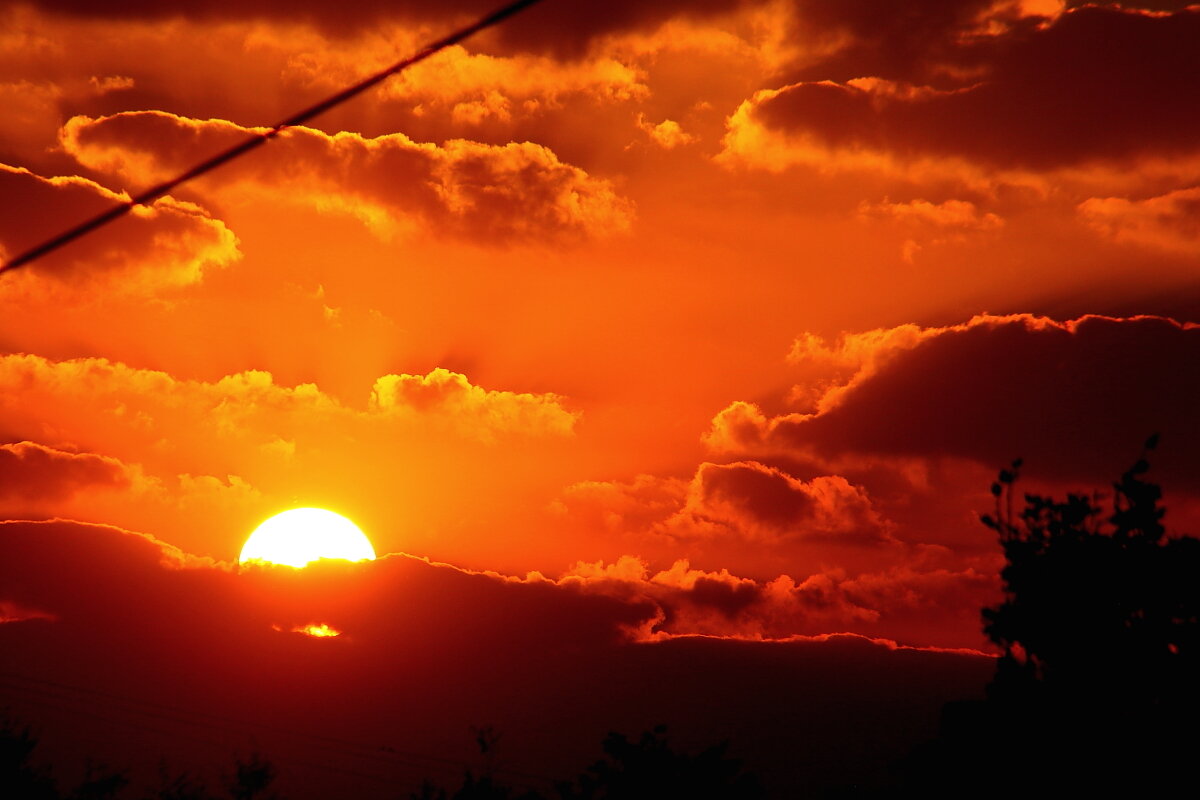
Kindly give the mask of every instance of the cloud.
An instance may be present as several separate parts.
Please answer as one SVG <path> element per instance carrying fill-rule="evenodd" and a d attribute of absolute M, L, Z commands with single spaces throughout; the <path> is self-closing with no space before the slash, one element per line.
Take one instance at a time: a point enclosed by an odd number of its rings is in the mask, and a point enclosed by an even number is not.
<path fill-rule="evenodd" d="M 0 601 L 41 610 L 73 629 L 94 630 L 126 617 L 130 627 L 113 635 L 122 639 L 171 629 L 175 620 L 167 609 L 186 609 L 194 630 L 178 632 L 197 643 L 220 630 L 244 647 L 273 629 L 326 623 L 366 647 L 386 647 L 388 642 L 423 637 L 426 647 L 445 650 L 534 646 L 548 652 L 696 634 L 751 639 L 777 639 L 844 631 L 923 644 L 972 647 L 980 642 L 978 607 L 996 591 L 996 576 L 908 566 L 851 577 L 837 571 L 815 573 L 799 583 L 786 575 L 763 581 L 693 568 L 684 559 L 654 573 L 643 560 L 627 556 L 609 564 L 580 562 L 554 581 L 535 573 L 522 577 L 471 571 L 395 553 L 372 562 L 320 564 L 303 570 L 266 566 L 243 568 L 188 554 L 153 537 L 105 525 L 53 520 L 44 522 L 0 521 Z M 204 598 L 212 607 L 205 611 L 194 606 Z M 407 608 L 406 616 L 396 617 L 389 609 Z"/>
<path fill-rule="evenodd" d="M 1200 327 L 1157 317 L 1114 318 L 1091 316 L 1064 322 L 1026 315 L 976 317 L 966 324 L 935 328 L 905 326 L 846 337 L 834 353 L 853 353 L 860 365 L 850 378 L 824 392 L 814 413 L 767 416 L 755 404 L 734 403 L 716 416 L 706 442 L 717 451 L 737 453 L 805 453 L 827 458 L 836 452 L 906 456 L 965 458 L 997 467 L 1021 455 L 1034 473 L 1064 479 L 1106 480 L 1136 457 L 1142 441 L 1152 432 L 1161 431 L 1164 448 L 1154 459 L 1170 480 L 1193 482 L 1197 473 L 1194 457 L 1200 450 L 1200 427 L 1190 400 L 1200 389 L 1192 364 L 1200 357 Z M 800 350 L 813 350 L 807 337 Z"/>
<path fill-rule="evenodd" d="M 624 534 L 643 544 L 647 536 L 686 541 L 751 542 L 763 548 L 780 548 L 797 542 L 846 544 L 854 546 L 879 545 L 891 542 L 888 522 L 878 514 L 865 490 L 838 475 L 821 475 L 802 481 L 776 468 L 752 460 L 725 464 L 701 463 L 690 480 L 639 474 L 633 481 L 581 482 L 567 487 L 551 509 L 570 518 L 573 524 L 591 525 L 612 533 Z"/>
<path fill-rule="evenodd" d="M 267 146 L 225 168 L 220 178 L 281 202 L 295 202 L 356 217 L 381 237 L 421 228 L 491 244 L 518 240 L 557 239 L 611 235 L 629 229 L 633 214 L 630 202 L 619 197 L 608 183 L 560 161 L 549 149 L 529 142 L 497 146 L 455 139 L 440 145 L 417 143 L 400 133 L 371 138 L 352 133 L 327 134 L 311 128 L 294 127 Z M 221 120 L 192 120 L 161 112 L 127 112 L 101 118 L 73 117 L 62 132 L 62 147 L 89 168 L 117 173 L 141 185 L 185 169 L 203 158 L 232 146 L 263 129 L 249 129 Z"/>
<path fill-rule="evenodd" d="M 568 516 L 577 523 L 591 524 L 611 532 L 645 532 L 680 511 L 688 492 L 688 481 L 642 473 L 629 481 L 583 481 L 568 486 L 551 506 L 552 512 Z"/>
<path fill-rule="evenodd" d="M 617 103 L 647 98 L 649 90 L 640 71 L 615 57 L 599 55 L 576 61 L 562 62 L 546 56 L 515 54 L 505 57 L 471 52 L 461 45 L 448 48 L 419 69 L 402 72 L 382 85 L 376 93 L 380 100 L 409 104 L 419 116 L 436 110 L 449 113 L 454 122 L 476 126 L 486 121 L 509 122 L 515 117 L 559 108 L 576 96 L 590 103 Z M 304 51 L 297 54 L 294 39 L 275 41 L 256 36 L 255 47 L 268 47 L 290 53 L 283 78 L 332 93 L 392 64 L 398 51 L 417 49 L 421 44 L 411 30 L 400 29 L 384 43 L 367 39 L 362 47 L 347 48 L 345 42 L 318 37 Z M 408 34 L 408 44 L 399 47 L 393 37 Z"/>
<path fill-rule="evenodd" d="M 702 463 L 689 487 L 684 507 L 664 524 L 664 529 L 679 537 L 708 536 L 743 538 L 765 544 L 775 544 L 790 539 L 814 541 L 831 540 L 844 543 L 879 544 L 888 541 L 887 525 L 873 507 L 865 491 L 840 476 L 819 476 L 807 481 L 799 480 L 777 469 L 752 461 L 722 464 Z"/>
<path fill-rule="evenodd" d="M 376 381 L 368 408 L 360 409 L 345 405 L 310 383 L 289 387 L 276 384 L 270 372 L 250 371 L 229 375 L 212 382 L 178 379 L 165 372 L 141 369 L 99 358 L 52 361 L 35 355 L 0 355 L 1 406 L 11 429 L 39 429 L 58 440 L 83 440 L 100 432 L 118 428 L 122 435 L 104 437 L 133 451 L 150 452 L 192 447 L 207 451 L 213 441 L 239 441 L 275 451 L 279 439 L 290 440 L 303 434 L 310 439 L 332 429 L 352 437 L 363 431 L 433 429 L 484 442 L 507 436 L 569 436 L 579 413 L 565 409 L 557 395 L 487 390 L 470 383 L 464 376 L 439 368 L 425 375 L 385 375 Z"/>
<path fill-rule="evenodd" d="M 383 414 L 412 417 L 435 414 L 451 419 L 465 431 L 478 431 L 489 437 L 493 431 L 535 431 L 547 435 L 571 435 L 579 413 L 566 411 L 562 405 L 563 398 L 553 394 L 536 394 L 489 390 L 471 384 L 464 375 L 438 367 L 426 375 L 386 375 L 376 381 L 371 394 L 371 408 Z"/>
<path fill-rule="evenodd" d="M 185 8 L 167 8 L 155 3 L 135 2 L 102 7 L 76 0 L 35 0 L 31 5 L 50 12 L 65 13 L 91 19 L 121 20 L 125 19 L 158 20 L 182 16 L 196 21 L 265 20 L 308 23 L 331 35 L 347 35 L 396 22 L 437 26 L 437 35 L 443 35 L 452 24 L 464 24 L 495 10 L 496 4 L 487 0 L 454 0 L 450 2 L 422 2 L 399 4 L 370 0 L 355 3 L 352 14 L 317 0 L 237 2 L 225 0 L 204 0 L 188 3 Z M 492 31 L 491 37 L 508 49 L 555 53 L 564 58 L 582 55 L 591 41 L 611 33 L 652 27 L 677 16 L 708 17 L 738 8 L 740 0 L 697 0 L 645 3 L 629 0 L 606 2 L 588 0 L 570 4 L 540 3 Z"/>
<path fill-rule="evenodd" d="M 997 230 L 1004 226 L 1004 219 L 992 212 L 981 212 L 973 202 L 962 200 L 947 200 L 937 204 L 924 200 L 916 200 L 904 203 L 892 203 L 885 200 L 879 203 L 861 202 L 858 211 L 859 219 L 868 224 L 877 224 L 881 221 L 891 222 L 914 238 L 906 239 L 901 247 L 902 259 L 907 263 L 913 263 L 916 253 L 923 249 L 922 240 L 932 246 L 966 242 L 968 235 Z"/>
<path fill-rule="evenodd" d="M 668 119 L 656 124 L 650 122 L 645 119 L 643 114 L 638 113 L 638 128 L 644 131 L 649 136 L 651 140 L 664 149 L 670 150 L 680 146 L 690 144 L 696 141 L 696 137 L 684 131 L 678 122 Z"/>
<path fill-rule="evenodd" d="M 20 272 L 5 276 L 5 280 L 20 281 L 27 290 L 40 289 L 88 288 L 103 284 L 107 292 L 139 293 L 200 282 L 208 269 L 225 266 L 240 257 L 237 239 L 221 221 L 211 218 L 201 207 L 166 196 L 147 206 L 136 207 L 122 219 L 64 247 Z M 25 169 L 0 164 L 0 257 L 7 260 L 100 213 L 130 199 L 83 177 L 42 177 Z"/>
<path fill-rule="evenodd" d="M 1200 254 L 1200 187 L 1192 187 L 1141 200 L 1132 200 L 1120 197 L 1091 198 L 1078 205 L 1078 213 L 1084 221 L 1101 235 L 1116 242 L 1191 255 Z"/>
<path fill-rule="evenodd" d="M 792 36 L 809 44 L 790 66 L 792 70 L 807 78 L 815 74 L 821 79 L 842 81 L 866 75 L 900 77 L 910 80 L 938 75 L 962 44 L 976 39 L 981 35 L 1006 32 L 1030 16 L 1040 21 L 1040 12 L 1056 13 L 1062 6 L 1057 3 L 1018 3 L 993 0 L 930 0 L 919 4 L 901 5 L 863 0 L 795 0 Z M 1048 9 L 1021 7 L 1047 5 Z"/>
<path fill-rule="evenodd" d="M 1199 92 L 1200 58 L 1189 44 L 1200 34 L 1200 11 L 1191 8 L 1170 15 L 1087 5 L 1051 19 L 1016 20 L 990 35 L 959 36 L 964 30 L 937 24 L 933 36 L 900 14 L 881 16 L 880 41 L 908 27 L 900 42 L 912 51 L 898 54 L 885 47 L 880 57 L 857 63 L 857 73 L 841 75 L 827 65 L 818 79 L 808 79 L 756 93 L 730 117 L 725 154 L 728 160 L 777 170 L 801 162 L 831 170 L 841 167 L 928 170 L 936 162 L 985 169 L 1041 172 L 1100 163 L 1126 165 L 1151 156 L 1156 159 L 1197 156 L 1196 141 L 1185 133 L 1200 122 L 1200 113 L 1190 99 Z M 935 7 L 954 14 L 979 10 L 986 4 L 940 3 Z M 876 40 L 856 33 L 858 44 Z M 868 16 L 864 14 L 855 24 L 860 28 Z"/>
<path fill-rule="evenodd" d="M 129 487 L 132 481 L 129 469 L 118 460 L 96 454 L 70 452 L 49 447 L 32 442 L 25 441 L 0 445 L 0 501 L 8 502 L 15 501 L 33 504 L 63 499 L 86 487 L 100 487 L 114 489 Z"/>
<path fill-rule="evenodd" d="M 878 203 L 862 202 L 859 207 L 860 216 L 870 220 L 886 220 L 909 226 L 926 226 L 939 229 L 987 231 L 1003 226 L 1003 220 L 994 213 L 986 212 L 981 213 L 973 202 L 961 200 L 949 200 L 939 203 L 921 200 L 899 203 L 885 201 Z"/>
<path fill-rule="evenodd" d="M 950 570 L 921 563 L 920 557 L 882 571 L 849 575 L 837 569 L 816 572 L 799 581 L 786 574 L 765 581 L 736 576 L 727 570 L 707 571 L 693 568 L 686 559 L 677 560 L 667 569 L 652 573 L 646 561 L 627 555 L 613 562 L 578 562 L 558 580 L 563 586 L 577 586 L 585 591 L 653 603 L 659 612 L 631 634 L 646 641 L 684 635 L 702 635 L 748 639 L 784 639 L 846 631 L 870 637 L 950 647 L 980 647 L 979 608 L 995 600 L 999 587 L 997 574 L 968 567 Z"/>

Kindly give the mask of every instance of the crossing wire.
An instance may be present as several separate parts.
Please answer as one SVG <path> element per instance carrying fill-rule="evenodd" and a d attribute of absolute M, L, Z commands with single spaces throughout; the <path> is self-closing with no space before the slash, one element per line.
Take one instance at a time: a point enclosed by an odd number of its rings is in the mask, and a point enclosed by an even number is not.
<path fill-rule="evenodd" d="M 221 166 L 265 144 L 288 128 L 300 125 L 362 93 L 405 69 L 426 59 L 441 51 L 507 19 L 542 0 L 517 0 L 429 44 L 414 54 L 277 123 L 264 131 L 253 134 L 242 142 L 196 165 L 182 173 L 142 192 L 98 215 L 16 256 L 0 267 L 0 274 L 29 264 L 75 240 L 129 213 L 133 208 L 150 203 L 182 184 Z"/>

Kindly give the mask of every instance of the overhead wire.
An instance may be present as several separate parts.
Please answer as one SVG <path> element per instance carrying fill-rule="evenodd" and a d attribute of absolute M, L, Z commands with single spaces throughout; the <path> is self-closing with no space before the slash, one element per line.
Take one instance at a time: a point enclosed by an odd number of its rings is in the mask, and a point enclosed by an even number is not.
<path fill-rule="evenodd" d="M 505 20 L 542 0 L 515 0 L 470 24 L 432 42 L 417 52 L 298 112 L 262 131 L 253 134 L 241 142 L 199 163 L 176 176 L 134 195 L 127 200 L 19 254 L 0 266 L 0 274 L 25 266 L 85 235 L 120 218 L 138 206 L 149 204 L 184 183 L 211 171 L 265 144 L 287 129 L 300 125 L 349 100 L 407 68 L 429 58 L 437 53 Z"/>

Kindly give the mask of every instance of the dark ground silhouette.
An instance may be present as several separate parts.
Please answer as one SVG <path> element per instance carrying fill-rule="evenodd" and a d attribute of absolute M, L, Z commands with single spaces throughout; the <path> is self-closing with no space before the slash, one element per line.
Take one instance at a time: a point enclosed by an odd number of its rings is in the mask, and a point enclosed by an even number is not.
<path fill-rule="evenodd" d="M 552 797 L 562 800 L 659 800 L 666 797 L 685 797 L 697 800 L 760 800 L 766 796 L 758 780 L 725 754 L 726 745 L 719 744 L 692 755 L 669 746 L 666 728 L 661 725 L 633 740 L 619 733 L 610 733 L 603 742 L 604 757 L 589 766 L 576 779 L 558 783 Z M 38 741 L 29 729 L 6 720 L 0 727 L 0 796 L 6 800 L 120 800 L 129 782 L 122 771 L 89 766 L 81 784 L 62 792 L 53 781 L 51 767 L 35 765 L 33 755 Z M 203 782 L 186 773 L 172 774 L 163 769 L 159 787 L 138 800 L 278 800 L 272 786 L 277 773 L 270 761 L 259 754 L 235 759 L 233 771 L 223 780 L 223 792 L 213 794 Z M 467 769 L 458 788 L 445 788 L 428 781 L 409 800 L 543 800 L 544 796 L 532 790 L 518 791 L 495 777 L 488 765 L 497 737 L 476 736 L 486 764 L 477 772 Z"/>

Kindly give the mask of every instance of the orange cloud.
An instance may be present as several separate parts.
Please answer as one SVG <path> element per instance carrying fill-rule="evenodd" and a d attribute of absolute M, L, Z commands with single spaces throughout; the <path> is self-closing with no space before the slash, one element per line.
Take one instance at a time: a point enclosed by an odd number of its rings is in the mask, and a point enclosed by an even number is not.
<path fill-rule="evenodd" d="M 433 415 L 451 420 L 454 427 L 469 435 L 490 439 L 498 432 L 521 431 L 549 435 L 570 435 L 579 417 L 578 412 L 568 411 L 561 405 L 563 398 L 553 394 L 536 394 L 489 390 L 470 384 L 466 376 L 438 367 L 426 375 L 386 375 L 377 380 L 371 392 L 371 409 L 386 415 L 414 417 Z"/>
<path fill-rule="evenodd" d="M 208 269 L 225 266 L 240 257 L 237 239 L 221 221 L 213 219 L 201 207 L 168 196 L 129 212 L 123 219 L 65 247 L 21 272 L 3 276 L 5 281 L 18 281 L 25 291 L 66 291 L 68 286 L 81 290 L 103 284 L 106 292 L 137 294 L 167 287 L 198 283 Z M 0 164 L 0 259 L 5 260 L 39 244 L 79 222 L 129 200 L 128 195 L 116 193 L 84 177 L 40 177 L 26 169 Z"/>
<path fill-rule="evenodd" d="M 663 148 L 668 150 L 695 142 L 696 137 L 684 131 L 678 122 L 668 119 L 656 124 L 650 122 L 645 119 L 644 114 L 638 114 L 638 127 L 648 135 L 650 139 Z"/>
<path fill-rule="evenodd" d="M 490 439 L 504 434 L 561 436 L 571 434 L 579 413 L 566 410 L 557 395 L 486 390 L 473 385 L 462 375 L 438 368 L 426 375 L 386 375 L 377 380 L 367 409 L 357 409 L 343 404 L 309 383 L 290 387 L 277 385 L 269 372 L 251 371 L 229 375 L 214 382 L 180 380 L 165 372 L 140 369 L 96 357 L 54 362 L 37 355 L 0 355 L 0 386 L 5 387 L 7 425 L 11 426 L 59 425 L 59 437 L 86 436 L 88 431 L 120 425 L 126 436 L 140 438 L 150 445 L 174 431 L 185 431 L 201 419 L 206 435 L 256 440 L 264 447 L 277 448 L 280 434 L 340 424 L 441 426 L 468 436 Z"/>
<path fill-rule="evenodd" d="M 868 219 L 895 221 L 903 225 L 928 226 L 941 229 L 992 230 L 1003 226 L 1003 220 L 995 214 L 988 212 L 980 213 L 975 204 L 968 201 L 950 200 L 935 204 L 925 200 L 916 200 L 904 203 L 893 203 L 885 201 L 880 203 L 863 202 L 859 207 L 859 215 Z"/>
<path fill-rule="evenodd" d="M 1189 255 L 1200 254 L 1200 187 L 1192 187 L 1141 200 L 1132 200 L 1120 197 L 1091 198 L 1078 205 L 1078 212 L 1085 222 L 1103 236 L 1114 241 Z"/>
<path fill-rule="evenodd" d="M 453 120 L 474 125 L 491 118 L 503 121 L 545 108 L 560 108 L 569 97 L 579 95 L 592 102 L 621 102 L 645 98 L 650 92 L 638 70 L 609 55 L 563 62 L 544 56 L 517 54 L 506 57 L 471 52 L 463 46 L 452 46 L 420 69 L 402 72 L 379 89 L 380 100 L 410 104 L 424 114 L 436 109 L 449 112 Z M 257 37 L 253 45 L 292 52 L 282 77 L 330 93 L 388 66 L 399 52 L 416 50 L 422 43 L 411 29 L 399 28 L 385 41 L 368 40 L 368 46 L 347 48 L 344 41 L 316 37 L 297 55 L 295 37 L 278 41 Z M 407 39 L 397 44 L 396 37 Z"/>
<path fill-rule="evenodd" d="M 559 160 L 549 149 L 529 142 L 496 146 L 456 139 L 440 145 L 417 143 L 400 133 L 371 138 L 345 132 L 332 135 L 310 128 L 291 128 L 266 147 L 226 168 L 220 178 L 278 201 L 295 202 L 356 217 L 380 236 L 423 228 L 492 244 L 514 240 L 612 235 L 630 228 L 633 205 L 618 196 L 609 184 Z M 223 120 L 192 120 L 161 112 L 128 112 L 100 118 L 76 117 L 68 121 L 62 132 L 62 147 L 89 168 L 118 173 L 141 186 L 187 168 L 207 155 L 228 148 L 262 129 L 248 129 Z"/>

